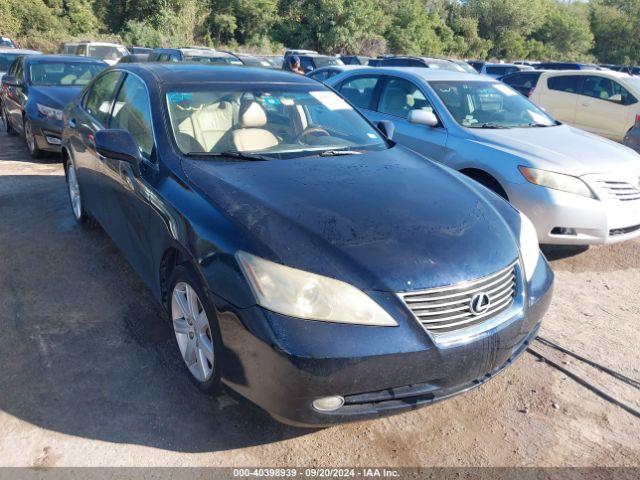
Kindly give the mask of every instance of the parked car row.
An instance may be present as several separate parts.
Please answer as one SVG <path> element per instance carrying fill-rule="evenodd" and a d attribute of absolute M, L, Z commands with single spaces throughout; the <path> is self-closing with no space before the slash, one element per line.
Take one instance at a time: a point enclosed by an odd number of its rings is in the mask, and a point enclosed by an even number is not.
<path fill-rule="evenodd" d="M 108 68 L 103 61 L 75 56 L 26 55 L 15 58 L 3 80 L 0 100 L 8 132 L 24 134 L 32 156 L 45 149 L 61 150 L 72 214 L 80 226 L 101 225 L 169 314 L 178 349 L 190 376 L 201 390 L 212 393 L 225 385 L 289 424 L 314 426 L 379 416 L 439 401 L 480 385 L 512 363 L 535 337 L 551 298 L 553 276 L 538 244 L 588 244 L 617 242 L 640 236 L 640 156 L 628 148 L 562 123 L 507 84 L 440 59 L 421 59 L 418 67 L 339 65 L 339 61 L 316 69 L 323 55 L 302 50 L 285 52 L 283 70 L 292 57 L 313 59 L 315 71 L 307 77 L 276 69 L 250 67 L 233 53 L 191 47 L 147 53 L 177 55 L 160 61 L 122 62 Z M 319 82 L 310 77 L 333 67 L 340 71 Z M 381 63 L 408 59 L 386 56 Z"/>

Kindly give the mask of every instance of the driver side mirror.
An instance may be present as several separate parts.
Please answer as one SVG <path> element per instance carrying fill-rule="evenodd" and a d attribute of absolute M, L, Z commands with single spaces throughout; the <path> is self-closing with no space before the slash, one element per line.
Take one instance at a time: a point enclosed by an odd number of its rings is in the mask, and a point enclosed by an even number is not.
<path fill-rule="evenodd" d="M 435 114 L 431 111 L 419 109 L 415 109 L 410 111 L 408 117 L 408 121 L 413 124 L 421 125 L 425 125 L 429 127 L 436 127 L 439 123 L 438 119 Z"/>
<path fill-rule="evenodd" d="M 142 160 L 139 145 L 133 137 L 127 130 L 119 129 L 106 129 L 95 132 L 94 137 L 95 147 L 98 154 L 104 157 L 125 162 L 130 164 L 136 176 L 140 176 L 140 163 Z"/>

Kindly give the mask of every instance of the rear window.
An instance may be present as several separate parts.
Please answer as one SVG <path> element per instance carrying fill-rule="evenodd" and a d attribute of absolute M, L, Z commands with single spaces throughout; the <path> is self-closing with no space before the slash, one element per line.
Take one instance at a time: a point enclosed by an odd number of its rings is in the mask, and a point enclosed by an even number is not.
<path fill-rule="evenodd" d="M 541 73 L 518 73 L 514 74 L 511 74 L 501 80 L 511 86 L 517 87 L 534 88 L 537 84 L 540 74 Z"/>
<path fill-rule="evenodd" d="M 8 71 L 11 64 L 19 55 L 17 54 L 10 54 L 2 53 L 4 54 L 0 54 L 0 72 L 4 72 Z"/>
<path fill-rule="evenodd" d="M 548 78 L 547 83 L 548 89 L 558 91 L 569 93 L 577 93 L 579 84 L 580 76 L 574 75 L 568 75 L 564 76 L 555 76 Z"/>
<path fill-rule="evenodd" d="M 486 73 L 490 75 L 500 75 L 500 76 L 519 71 L 520 70 L 516 67 L 493 66 L 491 66 L 486 67 Z"/>

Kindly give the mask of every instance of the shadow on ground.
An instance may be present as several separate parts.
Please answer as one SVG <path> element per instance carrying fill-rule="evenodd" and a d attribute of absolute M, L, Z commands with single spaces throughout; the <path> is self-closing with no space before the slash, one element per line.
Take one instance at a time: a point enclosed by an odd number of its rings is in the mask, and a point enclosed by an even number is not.
<path fill-rule="evenodd" d="M 541 249 L 545 256 L 549 261 L 553 261 L 560 260 L 576 256 L 585 252 L 589 249 L 588 245 L 581 246 L 565 245 L 541 245 Z"/>
<path fill-rule="evenodd" d="M 163 312 L 114 245 L 100 229 L 85 230 L 75 225 L 69 209 L 63 176 L 41 175 L 0 175 L 0 216 L 3 222 L 0 235 L 0 340 L 0 410 L 42 428 L 71 435 L 113 442 L 137 444 L 183 452 L 201 452 L 232 449 L 273 442 L 309 433 L 279 424 L 248 402 L 237 402 L 227 395 L 215 399 L 201 394 L 190 381 L 176 350 Z"/>

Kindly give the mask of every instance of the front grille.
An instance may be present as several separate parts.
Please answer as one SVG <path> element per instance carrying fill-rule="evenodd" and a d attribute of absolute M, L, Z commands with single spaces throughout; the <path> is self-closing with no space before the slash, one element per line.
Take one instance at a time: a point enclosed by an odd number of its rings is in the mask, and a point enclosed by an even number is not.
<path fill-rule="evenodd" d="M 515 262 L 504 269 L 479 279 L 448 286 L 429 289 L 420 291 L 404 292 L 398 294 L 415 316 L 427 331 L 434 334 L 442 334 L 470 327 L 483 322 L 509 308 L 513 301 L 516 293 L 517 281 Z M 477 294 L 485 293 L 489 298 L 490 302 L 488 308 L 480 314 L 474 313 L 471 306 L 472 300 Z"/>
<path fill-rule="evenodd" d="M 627 201 L 640 200 L 640 176 L 635 185 L 621 180 L 601 180 L 598 182 L 601 188 L 607 193 L 609 197 L 622 201 Z"/>

